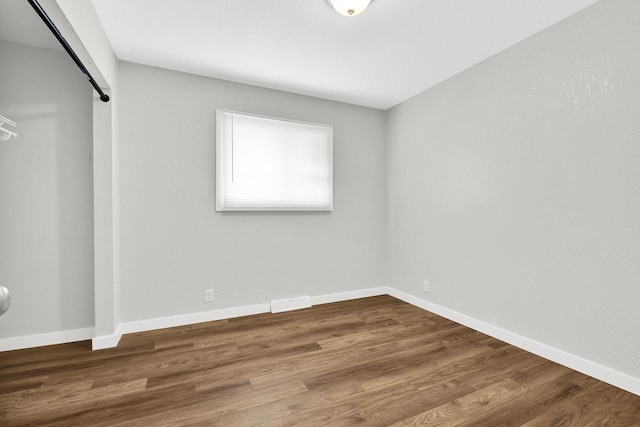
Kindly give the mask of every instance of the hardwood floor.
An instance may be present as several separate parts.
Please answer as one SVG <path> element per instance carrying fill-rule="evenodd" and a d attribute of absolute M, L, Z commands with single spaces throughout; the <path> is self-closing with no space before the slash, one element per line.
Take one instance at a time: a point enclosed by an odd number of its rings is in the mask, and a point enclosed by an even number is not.
<path fill-rule="evenodd" d="M 640 397 L 606 384 L 395 299 L 387 296 L 317 306 L 306 310 L 276 314 L 266 314 L 123 336 L 118 348 L 92 352 L 89 342 L 83 342 L 0 353 L 0 426 L 26 425 L 139 426 L 201 425 L 206 426 L 294 426 L 348 425 L 381 426 L 395 425 L 526 426 L 640 426 Z"/>

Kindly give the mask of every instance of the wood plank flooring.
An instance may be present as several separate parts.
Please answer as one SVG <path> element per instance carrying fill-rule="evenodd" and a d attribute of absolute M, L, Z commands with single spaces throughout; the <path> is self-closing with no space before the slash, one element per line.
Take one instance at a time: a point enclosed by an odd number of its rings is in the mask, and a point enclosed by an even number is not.
<path fill-rule="evenodd" d="M 123 337 L 117 348 L 92 352 L 89 342 L 83 342 L 0 353 L 0 426 L 61 426 L 321 426 L 325 425 L 402 426 L 408 425 L 481 426 L 640 426 L 640 397 L 604 383 L 387 296 L 317 306 L 302 311 L 260 315 L 127 335 Z"/>

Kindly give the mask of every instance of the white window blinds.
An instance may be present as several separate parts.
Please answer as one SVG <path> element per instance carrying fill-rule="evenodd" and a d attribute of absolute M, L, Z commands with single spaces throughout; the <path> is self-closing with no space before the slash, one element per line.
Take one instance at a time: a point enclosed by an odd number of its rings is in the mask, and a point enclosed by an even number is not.
<path fill-rule="evenodd" d="M 241 210 L 257 210 L 261 211 L 284 210 L 304 210 L 329 211 L 333 210 L 332 195 L 332 126 L 305 123 L 218 110 L 216 123 L 217 187 L 217 211 Z"/>

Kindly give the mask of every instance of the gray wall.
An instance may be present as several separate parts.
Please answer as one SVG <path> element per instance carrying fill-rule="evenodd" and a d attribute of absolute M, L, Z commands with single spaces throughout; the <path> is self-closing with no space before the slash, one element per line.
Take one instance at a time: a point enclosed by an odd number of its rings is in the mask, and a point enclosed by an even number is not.
<path fill-rule="evenodd" d="M 0 41 L 0 114 L 17 122 L 19 137 L 0 143 L 0 284 L 9 288 L 13 296 L 13 306 L 0 319 L 0 339 L 67 330 L 93 326 L 93 250 L 92 167 L 90 160 L 92 149 L 92 101 L 91 88 L 65 52 L 36 48 Z"/>
<path fill-rule="evenodd" d="M 630 375 L 640 378 L 640 145 L 640 2 L 629 0 L 604 1 L 388 111 L 389 135 L 390 285 L 411 294 Z M 431 292 L 425 295 L 422 290 L 422 278 L 431 280 Z"/>
<path fill-rule="evenodd" d="M 274 299 L 305 295 L 320 295 L 385 285 L 385 227 L 386 223 L 385 166 L 385 115 L 382 111 L 128 63 L 120 63 L 120 147 L 122 321 L 131 321 L 267 302 Z M 223 213 L 215 211 L 215 109 L 225 109 L 334 125 L 334 211 L 330 213 Z M 215 301 L 205 305 L 203 291 L 213 287 Z"/>

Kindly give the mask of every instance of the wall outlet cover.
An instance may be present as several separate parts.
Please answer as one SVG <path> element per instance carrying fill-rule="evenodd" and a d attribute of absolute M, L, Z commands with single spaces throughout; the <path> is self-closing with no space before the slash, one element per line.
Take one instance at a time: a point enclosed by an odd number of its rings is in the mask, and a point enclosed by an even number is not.
<path fill-rule="evenodd" d="M 430 291 L 430 284 L 428 280 L 423 280 L 423 290 L 425 293 L 429 293 Z"/>

